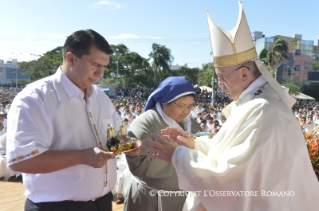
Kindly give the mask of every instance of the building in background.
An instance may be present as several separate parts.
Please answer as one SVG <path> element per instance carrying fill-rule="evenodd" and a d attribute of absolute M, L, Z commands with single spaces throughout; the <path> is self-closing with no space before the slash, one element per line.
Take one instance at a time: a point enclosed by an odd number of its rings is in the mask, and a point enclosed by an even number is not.
<path fill-rule="evenodd" d="M 16 59 L 9 59 L 8 61 L 0 60 L 0 86 L 8 86 L 10 83 L 10 86 L 15 87 L 16 85 L 16 79 L 17 81 L 22 80 L 31 80 L 31 76 L 29 75 L 24 75 L 23 73 L 24 71 L 20 69 L 18 63 Z"/>
<path fill-rule="evenodd" d="M 271 37 L 265 37 L 264 35 L 260 35 L 261 31 L 256 34 L 259 35 L 255 39 L 255 44 L 258 56 L 263 48 L 272 49 L 275 37 L 278 37 L 283 39 L 287 42 L 288 46 L 288 51 L 287 55 L 289 58 L 289 60 L 284 60 L 280 65 L 276 59 L 274 59 L 276 70 L 276 78 L 278 82 L 282 84 L 285 83 L 303 83 L 312 82 L 308 78 L 309 73 L 311 74 L 313 71 L 314 42 L 310 40 L 302 40 L 302 35 L 296 34 L 292 37 L 278 35 Z M 252 33 L 253 39 L 256 33 Z"/>
<path fill-rule="evenodd" d="M 170 65 L 169 69 L 170 68 L 172 70 L 176 70 L 181 69 L 182 66 L 181 66 L 177 64 L 175 65 Z"/>
<path fill-rule="evenodd" d="M 319 39 L 318 42 L 317 46 L 314 45 L 313 52 L 313 61 L 315 62 L 319 62 Z"/>

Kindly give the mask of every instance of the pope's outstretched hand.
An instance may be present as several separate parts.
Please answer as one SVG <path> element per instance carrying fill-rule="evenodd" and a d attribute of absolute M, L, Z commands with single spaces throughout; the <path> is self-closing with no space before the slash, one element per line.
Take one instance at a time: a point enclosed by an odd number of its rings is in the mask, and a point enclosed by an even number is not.
<path fill-rule="evenodd" d="M 176 127 L 170 126 L 172 127 L 168 127 L 165 129 L 161 130 L 162 135 L 165 136 L 166 136 L 171 140 L 175 142 L 179 145 L 181 145 L 191 149 L 194 149 L 195 147 L 195 142 L 193 138 L 189 136 L 190 135 L 186 132 Z"/>

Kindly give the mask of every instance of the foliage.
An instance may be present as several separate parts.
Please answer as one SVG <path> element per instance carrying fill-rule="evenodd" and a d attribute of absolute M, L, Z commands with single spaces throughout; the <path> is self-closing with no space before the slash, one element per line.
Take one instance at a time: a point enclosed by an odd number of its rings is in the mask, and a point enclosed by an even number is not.
<path fill-rule="evenodd" d="M 318 71 L 319 69 L 319 62 L 313 62 L 313 71 Z"/>
<path fill-rule="evenodd" d="M 206 86 L 210 87 L 212 86 L 211 81 L 212 83 L 212 79 L 214 72 L 214 67 L 213 63 L 206 63 L 208 64 L 203 64 L 203 68 L 200 73 L 198 79 L 198 84 L 201 86 Z"/>
<path fill-rule="evenodd" d="M 165 45 L 161 45 L 156 43 L 153 43 L 152 46 L 152 51 L 149 55 L 150 59 L 152 59 L 152 66 L 155 71 L 156 76 L 158 73 L 161 81 L 163 77 L 163 73 L 170 72 L 170 66 L 172 63 L 174 59 L 174 58 L 171 54 L 171 50 L 167 48 L 166 47 Z"/>
<path fill-rule="evenodd" d="M 269 66 L 265 66 L 266 68 L 275 79 L 275 77 L 276 71 L 272 69 L 271 70 Z M 265 63 L 264 62 L 264 64 L 265 64 Z"/>
<path fill-rule="evenodd" d="M 148 60 L 135 52 L 131 52 L 124 44 L 114 45 L 110 45 L 114 52 L 110 57 L 110 63 L 105 69 L 104 79 L 101 80 L 97 83 L 102 86 L 116 87 L 118 81 L 120 86 L 124 87 L 126 86 L 133 87 L 137 85 L 144 87 L 157 87 L 160 82 L 165 78 L 171 76 L 184 76 L 193 84 L 197 84 L 198 77 L 202 77 L 203 85 L 211 86 L 211 80 L 213 68 L 213 65 L 209 66 L 208 64 L 203 65 L 203 71 L 198 68 L 189 68 L 186 64 L 177 70 L 170 70 L 170 66 L 173 60 L 170 49 L 166 48 L 165 46 L 154 43 L 152 46 L 152 51 Z M 52 50 L 47 52 L 42 56 L 39 59 L 20 63 L 20 68 L 25 70 L 25 74 L 31 75 L 32 81 L 40 79 L 53 74 L 63 61 L 62 54 L 62 47 L 57 47 Z M 25 83 L 19 80 L 19 84 Z M 150 59 L 153 59 L 152 63 L 149 62 Z"/>
<path fill-rule="evenodd" d="M 195 84 L 193 85 L 197 84 L 198 76 L 200 70 L 198 69 L 200 68 L 190 68 L 185 65 L 179 69 L 175 70 L 171 70 L 170 72 L 163 73 L 163 80 L 168 77 L 171 76 L 185 76 L 186 79 L 190 81 L 190 83 Z"/>
<path fill-rule="evenodd" d="M 297 85 L 290 83 L 285 83 L 287 84 L 283 84 L 281 85 L 287 88 L 289 88 L 289 94 L 293 95 L 297 95 L 301 92 L 301 88 Z"/>
<path fill-rule="evenodd" d="M 53 74 L 55 73 L 57 68 L 61 65 L 63 60 L 62 57 L 62 48 L 61 46 L 47 52 L 37 60 L 33 60 L 28 62 L 20 62 L 19 65 L 20 69 L 21 69 L 25 70 L 24 74 L 29 75 L 31 75 L 31 80 L 37 80 Z"/>
<path fill-rule="evenodd" d="M 190 68 L 186 66 L 182 66 L 180 70 L 179 71 L 179 75 L 181 76 L 185 76 L 187 80 L 189 80 L 193 85 L 197 84 L 198 79 L 198 75 L 200 70 L 199 68 Z"/>
<path fill-rule="evenodd" d="M 105 77 L 107 78 L 111 77 L 116 78 L 118 77 L 125 80 L 119 80 L 119 85 L 124 86 L 131 86 L 135 84 L 134 79 L 138 75 L 149 74 L 153 75 L 150 65 L 147 59 L 144 58 L 135 52 L 130 52 L 128 48 L 123 44 L 117 45 L 110 45 L 114 52 L 114 54 L 110 56 L 110 62 L 105 71 Z M 140 82 L 145 85 L 150 81 Z M 118 76 L 117 74 L 118 71 Z"/>
<path fill-rule="evenodd" d="M 259 55 L 259 59 L 262 61 L 267 65 L 273 69 L 274 65 L 274 58 L 276 58 L 280 64 L 284 59 L 289 59 L 287 55 L 288 47 L 288 46 L 285 40 L 281 38 L 275 36 L 273 46 L 271 49 L 263 48 Z"/>

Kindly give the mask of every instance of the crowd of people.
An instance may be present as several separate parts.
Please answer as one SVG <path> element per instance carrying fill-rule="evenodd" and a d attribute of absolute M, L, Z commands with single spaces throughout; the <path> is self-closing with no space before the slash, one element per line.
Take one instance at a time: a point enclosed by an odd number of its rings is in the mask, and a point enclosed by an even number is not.
<path fill-rule="evenodd" d="M 150 88 L 142 87 L 136 86 L 138 87 L 120 87 L 116 88 L 116 96 L 111 95 L 110 98 L 124 99 L 128 99 L 131 101 L 142 101 L 146 102 L 146 101 L 151 94 L 155 89 L 154 88 Z M 197 87 L 193 88 L 195 89 L 195 101 L 198 103 L 206 103 L 210 104 L 212 97 L 212 92 L 205 89 L 206 88 L 201 88 L 197 86 Z M 215 101 L 216 103 L 220 103 L 222 104 L 231 102 L 231 99 L 229 99 L 226 93 L 219 91 L 215 93 Z"/>

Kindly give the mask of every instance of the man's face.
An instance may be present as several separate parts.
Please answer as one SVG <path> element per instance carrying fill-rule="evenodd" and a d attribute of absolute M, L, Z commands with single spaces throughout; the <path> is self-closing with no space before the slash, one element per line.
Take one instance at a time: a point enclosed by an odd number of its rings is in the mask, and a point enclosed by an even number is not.
<path fill-rule="evenodd" d="M 95 83 L 101 78 L 103 77 L 104 73 L 104 68 L 108 65 L 109 61 L 109 55 L 99 50 L 94 46 L 92 46 L 90 50 L 90 54 L 88 55 L 83 55 L 81 58 L 77 58 L 74 54 L 70 53 L 71 54 L 72 61 L 70 65 L 69 63 L 70 69 L 70 70 L 67 74 L 68 78 L 78 87 L 83 91 L 87 88 L 92 86 Z"/>
<path fill-rule="evenodd" d="M 306 119 L 304 118 L 303 119 L 302 117 L 301 122 L 303 125 L 306 123 Z"/>
<path fill-rule="evenodd" d="M 221 121 L 223 124 L 226 120 L 226 117 L 222 116 L 221 117 Z"/>
<path fill-rule="evenodd" d="M 200 126 L 202 130 L 202 131 L 206 131 L 207 127 L 206 124 L 202 123 L 201 122 Z"/>
<path fill-rule="evenodd" d="M 308 118 L 308 122 L 306 123 L 311 124 L 312 122 L 312 116 L 309 116 Z"/>
<path fill-rule="evenodd" d="M 215 70 L 218 78 L 219 78 L 218 82 L 218 86 L 223 88 L 225 93 L 229 96 L 228 97 L 235 101 L 237 101 L 244 88 L 240 78 L 240 69 L 236 70 L 235 70 L 233 66 L 228 66 L 230 67 L 216 67 Z"/>

